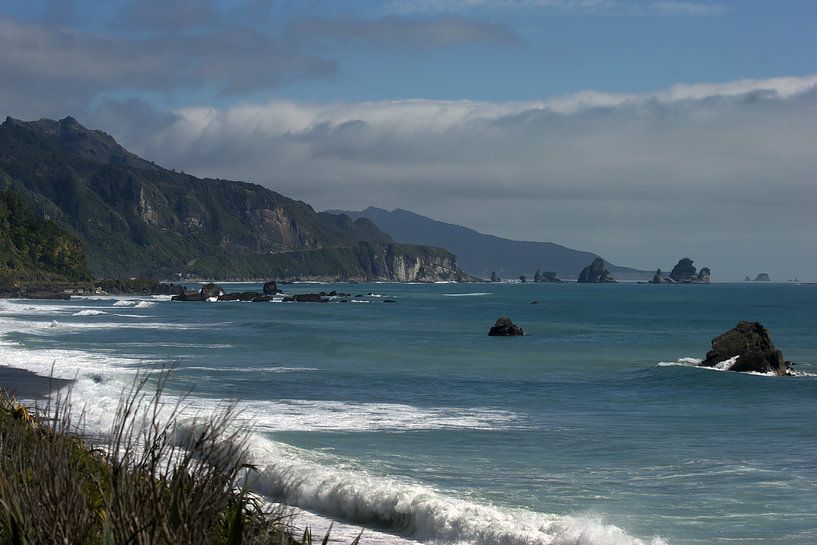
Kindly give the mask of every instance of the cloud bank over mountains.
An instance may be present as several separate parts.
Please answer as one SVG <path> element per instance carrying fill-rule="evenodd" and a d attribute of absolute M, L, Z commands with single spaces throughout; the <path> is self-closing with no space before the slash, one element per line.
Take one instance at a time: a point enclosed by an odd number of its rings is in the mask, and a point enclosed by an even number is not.
<path fill-rule="evenodd" d="M 616 256 L 617 260 L 646 268 L 671 265 L 684 254 L 736 277 L 757 258 L 735 249 L 759 246 L 772 255 L 778 250 L 775 239 L 806 245 L 815 237 L 814 209 L 817 205 L 817 158 L 813 151 L 817 136 L 817 76 L 675 86 L 652 93 L 622 94 L 583 92 L 539 102 L 508 103 L 418 100 L 317 104 L 277 100 L 224 107 L 186 107 L 164 115 L 139 114 L 142 103 L 110 103 L 98 112 L 99 123 L 116 133 L 128 146 L 161 163 L 201 175 L 253 180 L 321 207 L 358 208 L 368 205 L 405 208 L 515 238 L 551 240 Z M 814 256 L 804 256 L 799 266 L 809 268 Z"/>
<path fill-rule="evenodd" d="M 752 277 L 760 266 L 774 277 L 817 275 L 817 252 L 809 251 L 817 234 L 817 158 L 817 69 L 801 60 L 795 76 L 700 83 L 706 78 L 670 85 L 654 81 L 682 81 L 677 77 L 631 82 L 632 74 L 674 73 L 673 59 L 682 59 L 684 67 L 708 65 L 706 58 L 684 56 L 718 40 L 733 22 L 748 35 L 753 27 L 735 4 L 698 0 L 434 0 L 336 3 L 188 0 L 168 4 L 154 0 L 33 0 L 0 9 L 0 100 L 4 114 L 26 119 L 72 115 L 88 126 L 106 130 L 132 150 L 160 164 L 200 175 L 254 181 L 322 208 L 400 207 L 511 238 L 555 241 L 641 268 L 670 267 L 684 255 L 713 268 L 715 279 Z M 743 51 L 732 64 L 725 54 L 712 63 L 719 78 L 723 67 L 808 50 L 808 40 L 785 41 L 798 22 L 786 19 L 787 35 L 769 34 L 754 46 L 735 33 L 720 52 Z M 574 82 L 566 88 L 590 90 L 552 93 L 542 100 L 510 101 L 507 96 L 541 96 L 520 86 L 543 86 L 589 73 L 603 88 L 637 92 L 610 92 Z M 710 40 L 675 44 L 679 31 L 698 30 Z M 335 90 L 376 100 L 336 100 Z M 496 89 L 501 98 L 469 101 L 468 96 L 491 96 Z M 404 91 L 418 81 L 421 93 Z M 609 58 L 601 53 L 611 48 L 620 53 Z"/>

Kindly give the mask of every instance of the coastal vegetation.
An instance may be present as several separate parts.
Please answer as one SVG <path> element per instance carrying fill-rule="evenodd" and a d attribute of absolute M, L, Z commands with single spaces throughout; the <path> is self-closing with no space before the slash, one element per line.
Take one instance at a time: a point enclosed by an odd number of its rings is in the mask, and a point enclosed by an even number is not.
<path fill-rule="evenodd" d="M 89 441 L 82 436 L 82 416 L 76 414 L 68 396 L 58 392 L 42 411 L 26 407 L 4 392 L 0 392 L 0 545 L 38 545 L 74 543 L 88 545 L 283 545 L 312 544 L 310 531 L 297 531 L 291 523 L 291 512 L 284 506 L 269 507 L 246 489 L 246 474 L 253 469 L 245 461 L 245 430 L 233 426 L 234 405 L 229 405 L 214 417 L 189 420 L 181 418 L 181 405 L 174 405 L 168 417 L 161 391 L 168 374 L 159 376 L 155 395 L 147 392 L 150 377 L 144 374 L 122 398 L 108 435 L 99 441 Z"/>
<path fill-rule="evenodd" d="M 397 244 L 368 219 L 351 220 L 348 216 L 316 212 L 312 207 L 255 184 L 217 179 L 204 179 L 160 167 L 125 150 L 112 137 L 100 131 L 86 129 L 73 118 L 22 122 L 9 117 L 0 127 L 0 189 L 12 189 L 42 217 L 49 217 L 84 243 L 89 272 L 99 278 L 125 278 L 133 276 L 168 278 L 256 279 L 261 278 L 297 279 L 444 280 L 466 278 L 457 267 L 455 255 L 435 247 Z"/>
<path fill-rule="evenodd" d="M 86 265 L 84 248 L 79 239 L 53 222 L 40 217 L 13 191 L 0 191 L 0 257 L 0 281 L 4 284 L 17 280 L 26 281 L 84 281 L 90 278 Z"/>

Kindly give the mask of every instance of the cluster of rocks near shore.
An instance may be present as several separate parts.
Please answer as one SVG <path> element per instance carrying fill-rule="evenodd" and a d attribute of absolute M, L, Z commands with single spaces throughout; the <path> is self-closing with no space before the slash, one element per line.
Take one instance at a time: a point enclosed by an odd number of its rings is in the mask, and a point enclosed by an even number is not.
<path fill-rule="evenodd" d="M 228 293 L 221 287 L 213 283 L 206 284 L 198 290 L 186 290 L 172 297 L 171 301 L 195 302 L 212 301 L 272 302 L 276 295 L 283 294 L 275 281 L 268 281 L 263 285 L 262 292 L 249 291 Z M 349 293 L 339 292 L 333 290 L 328 292 L 295 294 L 287 296 L 282 295 L 275 301 L 305 303 L 325 303 L 340 297 L 339 302 L 349 302 L 349 298 L 353 296 Z M 395 303 L 394 299 L 383 299 L 383 303 Z M 367 296 L 361 294 L 354 297 L 362 298 Z"/>

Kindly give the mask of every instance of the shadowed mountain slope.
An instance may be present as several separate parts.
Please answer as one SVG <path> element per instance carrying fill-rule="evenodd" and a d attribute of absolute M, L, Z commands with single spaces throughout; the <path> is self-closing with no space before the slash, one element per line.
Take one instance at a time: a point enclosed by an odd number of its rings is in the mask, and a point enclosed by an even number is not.
<path fill-rule="evenodd" d="M 426 244 L 444 247 L 458 256 L 458 263 L 467 273 L 488 279 L 494 270 L 503 278 L 515 278 L 522 274 L 531 278 L 537 269 L 554 272 L 560 277 L 567 279 L 576 279 L 582 269 L 599 256 L 593 253 L 576 250 L 550 242 L 517 241 L 481 233 L 469 228 L 439 221 L 406 210 L 398 209 L 390 211 L 374 207 L 361 211 L 332 211 L 336 213 L 343 213 L 354 219 L 367 218 L 397 241 L 412 244 Z M 651 278 L 653 273 L 607 263 L 607 268 L 616 278 L 624 280 L 645 280 Z"/>
<path fill-rule="evenodd" d="M 216 179 L 203 179 L 160 167 L 124 150 L 112 137 L 100 131 L 87 129 L 69 116 L 59 121 L 47 120 L 24 122 L 9 118 L 0 126 L 0 187 L 14 190 L 43 217 L 49 218 L 76 234 L 84 243 L 90 271 L 98 277 L 156 276 L 165 278 L 178 275 L 226 279 L 274 277 L 285 279 L 326 279 L 445 280 L 459 278 L 454 256 L 444 250 L 397 244 L 367 219 L 350 220 L 347 216 L 315 212 L 308 204 L 288 198 L 257 184 Z"/>

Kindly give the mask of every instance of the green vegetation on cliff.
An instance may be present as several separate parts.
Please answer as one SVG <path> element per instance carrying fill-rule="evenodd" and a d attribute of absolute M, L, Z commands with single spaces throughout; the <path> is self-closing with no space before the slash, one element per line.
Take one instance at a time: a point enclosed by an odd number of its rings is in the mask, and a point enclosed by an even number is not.
<path fill-rule="evenodd" d="M 90 271 L 97 277 L 127 277 L 137 275 L 168 278 L 177 274 L 225 279 L 270 277 L 355 276 L 378 268 L 372 263 L 359 263 L 364 249 L 385 246 L 385 254 L 420 253 L 423 259 L 436 260 L 436 252 L 396 244 L 367 218 L 354 221 L 343 215 L 315 212 L 308 204 L 288 198 L 256 184 L 223 180 L 203 179 L 162 168 L 129 153 L 104 132 L 88 130 L 71 117 L 58 121 L 23 122 L 8 118 L 0 127 L 0 188 L 9 188 L 19 193 L 42 216 L 46 216 L 75 233 L 84 242 Z M 456 271 L 453 255 L 447 254 L 451 271 Z M 379 278 L 395 279 L 386 268 Z"/>
<path fill-rule="evenodd" d="M 4 284 L 20 281 L 80 281 L 87 280 L 89 276 L 86 266 L 84 249 L 77 237 L 69 233 L 51 221 L 40 218 L 16 193 L 6 190 L 0 192 L 0 281 Z"/>

